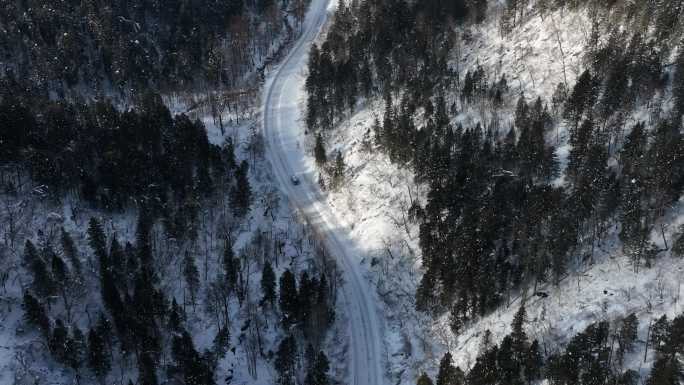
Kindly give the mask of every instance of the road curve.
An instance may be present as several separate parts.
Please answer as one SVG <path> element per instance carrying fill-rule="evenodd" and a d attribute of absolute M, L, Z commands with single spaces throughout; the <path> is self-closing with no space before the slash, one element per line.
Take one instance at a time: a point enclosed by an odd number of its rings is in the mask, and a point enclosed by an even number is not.
<path fill-rule="evenodd" d="M 384 385 L 382 329 L 377 307 L 375 291 L 371 284 L 363 278 L 360 263 L 360 254 L 348 235 L 348 231 L 339 224 L 334 214 L 321 195 L 317 181 L 317 171 L 312 169 L 305 159 L 304 147 L 300 146 L 299 139 L 303 131 L 300 108 L 298 102 L 303 92 L 308 54 L 311 44 L 319 34 L 328 16 L 328 7 L 330 0 L 312 0 L 303 27 L 303 33 L 282 63 L 269 74 L 264 87 L 262 125 L 267 147 L 267 155 L 281 189 L 293 204 L 316 229 L 327 249 L 335 258 L 343 273 L 345 282 L 342 289 L 349 326 L 350 340 L 348 382 L 354 385 Z M 297 175 L 301 183 L 296 186 L 291 183 L 291 175 Z"/>

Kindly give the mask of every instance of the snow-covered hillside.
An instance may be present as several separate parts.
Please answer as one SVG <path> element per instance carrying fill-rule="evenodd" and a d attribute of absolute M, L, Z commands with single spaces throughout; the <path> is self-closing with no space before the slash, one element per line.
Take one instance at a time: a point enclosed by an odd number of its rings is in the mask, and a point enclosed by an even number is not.
<path fill-rule="evenodd" d="M 510 332 L 510 325 L 522 297 L 526 298 L 528 314 L 527 332 L 542 343 L 546 355 L 558 351 L 575 335 L 595 321 L 615 321 L 635 312 L 641 322 L 638 334 L 640 344 L 625 362 L 625 367 L 638 368 L 643 379 L 647 376 L 654 357 L 652 351 L 643 356 L 650 323 L 664 314 L 672 318 L 682 313 L 681 294 L 684 261 L 665 250 L 653 266 L 636 271 L 629 257 L 623 254 L 618 225 L 608 230 L 608 235 L 596 244 L 596 251 L 591 264 L 581 262 L 586 250 L 580 249 L 575 257 L 578 268 L 572 271 L 556 286 L 549 284 L 512 293 L 511 298 L 494 312 L 467 324 L 459 335 L 452 334 L 448 313 L 435 321 L 415 311 L 415 291 L 422 274 L 417 222 L 410 211 L 413 202 L 424 205 L 428 186 L 415 183 L 411 166 L 399 166 L 377 147 L 374 126 L 378 122 L 382 123 L 385 103 L 377 97 L 358 103 L 351 115 L 347 115 L 331 130 L 322 132 L 329 155 L 340 149 L 344 157 L 345 175 L 343 185 L 326 192 L 326 198 L 339 220 L 364 252 L 362 263 L 368 270 L 367 279 L 375 283 L 384 304 L 389 326 L 387 335 L 388 367 L 393 382 L 411 385 L 423 370 L 434 376 L 443 353 L 449 350 L 458 366 L 467 371 L 475 363 L 486 330 L 490 331 L 495 344 Z M 595 10 L 587 6 L 541 11 L 530 1 L 524 19 L 509 33 L 502 36 L 499 22 L 504 6 L 497 2 L 491 4 L 485 23 L 454 28 L 455 41 L 448 64 L 459 76 L 457 86 L 462 87 L 466 73 L 483 69 L 491 85 L 505 75 L 510 96 L 500 108 L 463 102 L 458 89 L 446 95 L 453 125 L 492 127 L 493 120 L 500 136 L 504 136 L 513 125 L 517 100 L 522 94 L 530 103 L 540 96 L 550 111 L 557 86 L 562 83 L 569 91 L 588 66 L 586 55 L 590 48 Z M 670 248 L 684 220 L 681 198 L 653 228 L 649 240 L 663 250 Z M 665 95 L 657 93 L 650 99 L 640 100 L 623 123 L 628 124 L 644 119 L 651 129 L 659 117 L 672 108 L 667 90 Z M 547 134 L 547 141 L 554 144 L 562 169 L 566 167 L 570 147 L 568 129 L 560 113 L 552 111 L 556 128 Z M 301 132 L 301 140 L 308 147 L 311 175 L 321 172 L 314 159 L 315 136 Z M 599 18 L 600 41 L 608 40 L 610 18 Z M 299 103 L 306 107 L 306 94 L 301 94 Z M 424 124 L 418 112 L 416 127 Z M 625 131 L 617 146 L 624 144 Z M 562 176 L 556 183 L 565 184 Z"/>
<path fill-rule="evenodd" d="M 231 385 L 266 384 L 295 385 L 433 385 L 521 385 L 678 384 L 684 352 L 684 128 L 684 0 L 490 0 L 210 1 L 200 9 L 180 0 L 161 10 L 155 2 L 122 1 L 45 5 L 42 0 L 26 0 L 1 11 L 0 47 L 17 58 L 0 66 L 0 384 Z"/>
<path fill-rule="evenodd" d="M 20 262 L 24 253 L 23 238 L 32 239 L 37 246 L 56 241 L 62 227 L 72 235 L 83 267 L 84 283 L 73 311 L 73 325 L 87 331 L 102 306 L 97 280 L 97 266 L 92 257 L 87 235 L 88 218 L 99 218 L 108 234 L 116 234 L 120 243 L 135 242 L 136 215 L 133 210 L 126 213 L 105 213 L 85 207 L 73 196 L 57 206 L 39 193 L 23 195 L 2 194 L 5 205 L 0 229 L 6 240 L 2 248 L 2 263 L 8 268 L 0 277 L 0 299 L 2 303 L 0 330 L 0 384 L 43 383 L 49 379 L 50 383 L 60 384 L 73 382 L 73 372 L 55 361 L 44 347 L 41 336 L 26 325 L 22 308 L 22 295 L 32 279 L 21 269 Z M 230 350 L 219 360 L 216 372 L 218 381 L 239 384 L 277 382 L 278 375 L 273 365 L 273 355 L 283 337 L 279 324 L 279 313 L 276 308 L 262 312 L 261 266 L 267 260 L 272 264 L 277 278 L 288 268 L 298 277 L 304 271 L 335 272 L 334 262 L 323 257 L 313 229 L 294 214 L 287 198 L 272 185 L 273 175 L 269 165 L 257 154 L 256 162 L 249 172 L 255 201 L 248 219 L 235 223 L 233 251 L 244 260 L 248 276 L 248 289 L 243 304 L 233 297 L 228 312 L 230 323 Z M 186 324 L 198 351 L 212 348 L 218 331 L 216 322 L 200 297 L 193 306 L 183 274 L 183 255 L 189 253 L 196 256 L 201 278 L 208 286 L 221 268 L 221 257 L 225 244 L 219 231 L 225 224 L 225 217 L 217 214 L 217 208 L 206 208 L 202 214 L 202 224 L 198 231 L 201 238 L 196 242 L 179 242 L 166 238 L 161 223 L 153 229 L 152 238 L 163 292 L 183 306 L 187 315 Z M 336 376 L 345 371 L 346 316 L 341 312 L 321 348 L 331 357 L 331 375 Z M 136 378 L 134 361 L 116 356 L 112 366 L 111 384 Z M 238 158 L 253 159 L 247 144 L 254 139 L 248 125 L 230 128 L 231 139 L 238 143 L 245 143 L 237 148 Z M 90 373 L 82 369 L 80 383 L 94 383 Z M 55 301 L 51 309 L 56 315 L 63 314 L 61 302 Z M 23 240 L 13 246 L 9 243 L 10 237 Z M 331 288 L 339 278 L 332 274 Z M 221 137 L 221 133 L 211 132 L 210 137 Z"/>

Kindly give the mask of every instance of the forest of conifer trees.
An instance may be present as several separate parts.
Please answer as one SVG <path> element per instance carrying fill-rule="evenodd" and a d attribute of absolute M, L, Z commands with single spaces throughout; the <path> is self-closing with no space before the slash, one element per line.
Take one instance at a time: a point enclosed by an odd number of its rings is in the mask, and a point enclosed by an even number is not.
<path fill-rule="evenodd" d="M 373 171 L 407 170 L 412 183 L 397 183 L 410 197 L 402 219 L 406 238 L 399 256 L 386 238 L 380 252 L 360 244 L 352 262 L 377 293 L 364 293 L 378 309 L 362 307 L 384 327 L 362 344 L 381 340 L 383 357 L 356 358 L 379 364 L 390 382 L 426 385 L 676 385 L 684 381 L 684 319 L 678 301 L 681 282 L 667 286 L 660 273 L 648 275 L 661 261 L 684 259 L 684 226 L 680 217 L 684 188 L 684 0 L 605 1 L 597 0 L 339 0 L 321 39 L 313 39 L 303 82 L 302 140 L 309 136 L 315 194 L 303 189 L 310 175 L 287 175 L 299 193 L 317 196 L 312 202 L 328 205 L 353 186 L 358 144 L 389 159 Z M 269 71 L 289 52 L 304 27 L 308 0 L 98 0 L 68 1 L 23 0 L 0 3 L 0 382 L 141 385 L 238 385 L 267 382 L 283 385 L 334 385 L 351 376 L 348 319 L 357 316 L 340 307 L 338 287 L 348 283 L 327 249 L 325 231 L 376 234 L 352 213 L 338 213 L 348 227 L 321 228 L 278 189 L 264 130 L 256 103 Z M 652 277 L 645 309 L 596 310 L 556 340 L 527 315 L 529 307 L 577 276 L 587 275 L 605 259 L 623 259 L 634 274 Z M 545 31 L 545 40 L 557 40 L 563 75 L 526 68 L 531 81 L 523 84 L 518 56 L 511 69 L 480 53 L 483 35 L 499 42 L 502 55 L 526 55 L 521 38 L 534 25 L 568 28 L 572 13 L 584 16 L 582 54 L 564 55 L 560 30 Z M 366 135 L 345 148 L 339 133 L 361 111 L 368 115 Z M 384 254 L 415 265 L 415 275 L 384 271 Z M 360 213 L 368 199 L 386 199 L 381 214 L 391 216 L 392 195 L 378 187 L 371 196 L 352 202 Z M 405 293 L 381 293 L 383 280 L 416 277 Z M 480 346 L 463 357 L 449 344 L 464 334 Z M 490 330 L 492 314 L 504 325 L 495 338 Z M 403 331 L 406 325 L 424 328 L 423 334 Z M 442 324 L 445 335 L 426 335 Z M 666 295 L 676 299 L 670 309 L 664 306 Z M 503 323 L 505 308 L 514 316 Z"/>
<path fill-rule="evenodd" d="M 423 274 L 415 294 L 415 308 L 437 319 L 447 313 L 455 336 L 484 316 L 528 292 L 534 295 L 540 287 L 556 286 L 570 274 L 593 264 L 600 248 L 616 233 L 633 270 L 649 269 L 659 257 L 682 258 L 683 229 L 675 230 L 673 239 L 665 239 L 664 216 L 680 200 L 684 186 L 684 142 L 682 136 L 684 52 L 677 26 L 683 3 L 663 5 L 657 2 L 509 1 L 498 11 L 500 35 L 509 35 L 524 21 L 561 8 L 568 11 L 585 7 L 597 14 L 588 49 L 584 54 L 585 67 L 573 85 L 561 81 L 549 101 L 517 91 L 504 72 L 493 77 L 485 67 L 458 68 L 459 42 L 455 30 L 484 22 L 488 2 L 413 2 L 389 0 L 340 2 L 325 40 L 311 49 L 307 82 L 307 127 L 316 137 L 315 160 L 323 159 L 327 144 L 321 139 L 355 113 L 381 99 L 384 110 L 371 126 L 373 147 L 382 150 L 397 167 L 412 169 L 415 182 L 428 187 L 425 205 L 416 199 L 407 214 L 418 225 Z M 448 369 L 436 384 L 534 383 L 543 377 L 555 384 L 635 383 L 640 378 L 630 371 L 620 372 L 606 355 L 623 354 L 629 343 L 622 341 L 616 351 L 611 345 L 613 326 L 597 324 L 573 338 L 566 352 L 554 357 L 521 351 L 511 355 L 512 346 L 539 346 L 511 335 L 498 346 L 485 348 L 468 374 Z M 676 355 L 660 356 L 649 384 L 678 383 L 681 373 Z M 671 93 L 672 105 L 645 122 L 629 118 L 644 105 L 661 101 L 653 96 Z M 473 109 L 486 112 L 478 123 L 468 126 L 453 121 L 461 114 Z M 673 323 L 666 349 L 677 350 L 678 317 Z M 601 17 L 628 25 L 599 28 Z M 651 241 L 651 233 L 662 234 L 665 249 Z M 567 145 L 570 152 L 559 159 L 560 146 Z M 427 376 L 420 377 L 418 384 L 432 384 Z M 514 357 L 516 362 L 496 362 Z M 447 11 L 435 17 L 435 10 Z M 565 142 L 558 135 L 563 129 Z"/>

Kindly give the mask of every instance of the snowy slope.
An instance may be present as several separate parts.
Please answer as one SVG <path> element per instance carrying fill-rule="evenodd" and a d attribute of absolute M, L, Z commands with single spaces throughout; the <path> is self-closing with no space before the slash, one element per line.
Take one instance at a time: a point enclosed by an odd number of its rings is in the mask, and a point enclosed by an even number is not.
<path fill-rule="evenodd" d="M 457 67 L 463 72 L 474 69 L 478 63 L 486 69 L 491 81 L 496 81 L 505 73 L 509 86 L 515 94 L 524 93 L 529 99 L 539 96 L 549 101 L 558 82 L 565 82 L 570 88 L 584 69 L 583 56 L 591 29 L 591 19 L 587 9 L 580 9 L 576 12 L 560 9 L 540 15 L 536 10 L 526 15 L 521 26 L 516 27 L 510 34 L 502 37 L 498 25 L 498 17 L 489 17 L 482 25 L 473 25 L 458 33 L 468 35 L 468 41 L 462 43 L 462 49 L 454 52 L 451 65 Z M 495 8 L 490 14 L 496 16 L 499 9 Z"/>
<path fill-rule="evenodd" d="M 423 203 L 427 187 L 414 185 L 412 172 L 394 164 L 372 144 L 372 124 L 376 118 L 382 120 L 384 104 L 381 100 L 370 100 L 358 106 L 356 112 L 330 132 L 325 133 L 328 153 L 341 149 L 347 167 L 344 183 L 338 190 L 325 192 L 325 198 L 338 221 L 349 229 L 350 238 L 358 245 L 370 280 L 375 283 L 387 321 L 386 339 L 389 375 L 392 383 L 413 384 L 422 370 L 434 375 L 440 358 L 447 349 L 464 370 L 470 368 L 478 354 L 481 338 L 485 330 L 491 330 L 494 343 L 510 332 L 510 323 L 523 293 L 516 293 L 510 304 L 471 324 L 458 336 L 452 335 L 446 316 L 434 322 L 414 310 L 414 292 L 421 275 L 417 224 L 409 222 L 407 212 L 413 199 Z M 651 354 L 640 364 L 649 321 L 665 313 L 670 317 L 682 312 L 680 293 L 684 261 L 665 255 L 652 268 L 635 273 L 623 254 L 614 228 L 594 264 L 567 277 L 558 288 L 541 288 L 550 294 L 545 300 L 530 295 L 528 302 L 528 333 L 541 341 L 549 354 L 591 323 L 600 320 L 616 320 L 634 311 L 640 319 L 639 338 L 642 344 L 627 360 L 625 367 L 642 368 L 641 375 L 647 375 L 652 358 Z M 542 16 L 532 10 L 509 36 L 501 37 L 498 26 L 499 7 L 494 5 L 485 24 L 455 31 L 458 42 L 449 65 L 463 75 L 482 65 L 492 83 L 506 73 L 511 96 L 500 112 L 501 127 L 511 127 L 517 95 L 524 94 L 528 102 L 539 96 L 549 102 L 556 86 L 563 81 L 571 88 L 585 67 L 584 56 L 591 28 L 590 14 L 587 9 L 553 11 Z M 452 121 L 470 128 L 477 123 L 489 124 L 492 117 L 476 106 L 463 106 L 454 94 L 447 97 L 459 113 Z M 313 157 L 314 138 L 300 134 L 297 144 L 305 146 L 308 154 L 305 167 L 308 177 L 315 180 L 318 174 Z M 672 232 L 684 220 L 681 200 L 664 219 L 668 243 L 672 238 Z M 568 153 L 567 135 L 561 123 L 558 131 L 547 139 L 557 145 L 557 154 L 562 165 Z M 632 118 L 648 118 L 646 110 L 637 108 Z M 655 231 L 651 237 L 654 243 L 663 246 L 661 234 Z M 299 104 L 305 106 L 305 98 L 300 95 Z"/>
<path fill-rule="evenodd" d="M 86 283 L 74 309 L 74 323 L 84 330 L 91 326 L 90 319 L 103 308 L 100 296 L 97 265 L 93 258 L 86 234 L 89 217 L 94 216 L 100 219 L 107 233 L 116 233 L 120 242 L 135 242 L 136 212 L 104 213 L 79 205 L 78 199 L 70 196 L 58 205 L 29 188 L 17 196 L 0 194 L 0 235 L 0 265 L 9 268 L 7 281 L 0 269 L 0 385 L 39 383 L 68 384 L 74 382 L 74 373 L 54 361 L 45 347 L 45 341 L 33 328 L 24 326 L 21 298 L 31 279 L 20 265 L 25 239 L 30 238 L 39 246 L 50 239 L 59 251 L 59 241 L 55 238 L 62 226 L 70 232 L 79 251 Z M 324 265 L 335 266 L 329 260 L 321 261 L 314 229 L 294 214 L 286 196 L 273 185 L 274 175 L 266 159 L 258 153 L 255 160 L 249 147 L 254 133 L 255 119 L 246 119 L 239 125 L 228 125 L 225 135 L 214 125 L 207 126 L 209 136 L 214 144 L 221 144 L 229 135 L 236 144 L 237 160 L 246 159 L 250 162 L 249 178 L 255 203 L 246 219 L 235 225 L 234 255 L 248 257 L 249 289 L 242 307 L 234 297 L 230 305 L 230 349 L 219 362 L 216 374 L 217 383 L 225 383 L 229 377 L 233 384 L 274 384 L 278 376 L 273 365 L 273 355 L 284 334 L 276 310 L 263 311 L 259 304 L 262 297 L 260 285 L 262 264 L 265 256 L 255 250 L 255 237 L 261 236 L 268 241 L 283 240 L 282 253 L 273 266 L 277 277 L 289 268 L 298 278 L 303 270 L 322 270 Z M 220 234 L 223 207 L 215 207 L 209 204 L 201 210 L 197 242 L 182 242 L 166 238 L 160 223 L 155 227 L 152 235 L 161 287 L 169 300 L 174 297 L 182 307 L 188 297 L 182 272 L 182 257 L 187 250 L 196 256 L 202 282 L 206 279 L 204 264 L 206 258 L 209 281 L 220 271 L 224 242 Z M 210 348 L 217 331 L 216 323 L 200 298 L 195 309 L 188 303 L 186 326 L 198 351 Z M 331 359 L 331 375 L 336 379 L 348 371 L 344 363 L 348 322 L 344 313 L 338 310 L 338 316 L 321 348 Z M 124 384 L 137 376 L 134 358 L 122 360 L 116 355 L 107 383 Z M 18 218 L 14 245 L 10 244 L 10 214 Z M 80 384 L 98 383 L 91 372 L 83 369 Z M 50 311 L 53 316 L 62 315 L 61 301 L 54 301 Z M 163 352 L 166 363 L 171 359 L 170 352 Z M 177 110 L 182 111 L 184 107 L 178 102 Z M 332 274 L 327 277 L 332 280 L 338 279 Z M 269 248 L 268 258 L 274 258 Z M 250 371 L 253 360 L 255 372 Z"/>
<path fill-rule="evenodd" d="M 550 104 L 554 91 L 559 83 L 563 83 L 570 90 L 579 76 L 584 70 L 584 51 L 588 42 L 591 23 L 588 11 L 584 9 L 574 12 L 563 10 L 552 11 L 542 17 L 536 12 L 532 12 L 523 19 L 522 25 L 517 27 L 509 34 L 502 37 L 498 23 L 499 5 L 489 12 L 491 16 L 482 24 L 460 28 L 455 31 L 458 43 L 451 56 L 450 66 L 458 71 L 462 79 L 466 72 L 476 70 L 477 66 L 482 66 L 485 71 L 489 84 L 496 83 L 505 75 L 511 97 L 507 99 L 498 117 L 500 126 L 504 134 L 511 127 L 513 114 L 518 96 L 524 96 L 529 103 L 538 97 Z M 453 94 L 453 100 L 459 107 L 459 114 L 455 121 L 467 127 L 479 122 L 486 126 L 491 123 L 492 116 L 489 110 L 472 105 L 462 105 Z"/>

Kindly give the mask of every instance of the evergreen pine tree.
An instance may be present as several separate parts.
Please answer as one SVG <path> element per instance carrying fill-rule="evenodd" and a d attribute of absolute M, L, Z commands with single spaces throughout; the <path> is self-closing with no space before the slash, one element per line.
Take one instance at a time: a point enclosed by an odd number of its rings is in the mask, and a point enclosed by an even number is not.
<path fill-rule="evenodd" d="M 618 345 L 617 356 L 618 361 L 622 364 L 625 353 L 630 351 L 633 349 L 633 345 L 637 338 L 638 320 L 635 314 L 631 313 L 623 320 L 617 336 Z"/>
<path fill-rule="evenodd" d="M 30 268 L 36 260 L 40 258 L 37 250 L 33 243 L 30 239 L 27 239 L 25 243 L 24 250 L 24 257 L 23 264 Z"/>
<path fill-rule="evenodd" d="M 84 361 L 86 353 L 86 343 L 85 338 L 82 332 L 75 324 L 71 329 L 71 335 L 68 339 L 65 348 L 66 364 L 78 373 Z"/>
<path fill-rule="evenodd" d="M 647 216 L 644 199 L 649 177 L 645 165 L 647 139 L 643 123 L 637 123 L 628 136 L 622 151 L 621 158 L 623 169 L 623 175 L 621 207 L 621 230 L 619 234 L 620 238 L 623 242 L 623 249 L 630 256 L 637 267 L 641 259 L 644 255 L 646 239 L 649 226 Z"/>
<path fill-rule="evenodd" d="M 330 324 L 335 320 L 335 312 L 333 300 L 331 296 L 327 280 L 326 275 L 322 274 L 318 283 L 314 311 L 318 318 L 316 318 L 316 325 L 321 331 L 325 331 Z"/>
<path fill-rule="evenodd" d="M 198 291 L 200 287 L 200 281 L 199 272 L 195 263 L 194 259 L 189 252 L 186 252 L 183 262 L 183 272 L 186 284 L 191 297 L 191 301 L 194 307 L 196 303 L 196 299 Z"/>
<path fill-rule="evenodd" d="M 48 268 L 44 259 L 40 256 L 32 256 L 35 250 L 31 252 L 30 247 L 26 253 L 25 259 L 31 261 L 30 270 L 32 272 L 33 278 L 32 286 L 33 290 L 40 298 L 49 300 L 56 292 L 58 288 L 53 275 Z M 51 255 L 55 253 L 47 253 Z M 27 241 L 27 247 L 29 244 Z"/>
<path fill-rule="evenodd" d="M 525 98 L 524 95 L 521 95 L 517 103 L 515 114 L 515 126 L 520 130 L 525 129 L 529 129 L 530 123 L 530 110 Z"/>
<path fill-rule="evenodd" d="M 111 350 L 112 338 L 112 327 L 111 323 L 107 317 L 102 313 L 100 313 L 97 322 L 95 326 L 97 332 L 104 342 L 109 352 Z"/>
<path fill-rule="evenodd" d="M 625 371 L 620 377 L 617 382 L 618 385 L 638 385 L 640 381 L 640 376 L 638 372 L 630 369 L 630 370 Z"/>
<path fill-rule="evenodd" d="M 68 331 L 61 319 L 57 319 L 51 335 L 48 342 L 48 346 L 55 360 L 61 363 L 66 364 L 66 360 L 67 344 L 69 338 Z"/>
<path fill-rule="evenodd" d="M 419 377 L 416 384 L 419 385 L 433 385 L 433 381 L 430 378 L 424 371 Z"/>
<path fill-rule="evenodd" d="M 42 304 L 26 290 L 23 299 L 23 303 L 24 317 L 28 323 L 38 328 L 46 338 L 50 335 L 50 321 Z"/>
<path fill-rule="evenodd" d="M 479 24 L 485 21 L 487 13 L 488 4 L 488 0 L 474 0 L 470 6 L 474 8 L 475 22 Z"/>
<path fill-rule="evenodd" d="M 345 173 L 345 165 L 344 160 L 342 154 L 339 149 L 336 153 L 335 162 L 333 170 L 333 186 L 340 186 L 343 181 Z"/>
<path fill-rule="evenodd" d="M 584 160 L 593 136 L 594 128 L 593 120 L 587 119 L 576 129 L 572 131 L 570 141 L 572 148 L 568 157 L 568 163 L 567 174 L 570 179 L 571 180 L 576 183 L 580 175 Z"/>
<path fill-rule="evenodd" d="M 136 237 L 135 248 L 137 256 L 137 264 L 139 267 L 141 273 L 148 276 L 147 279 L 151 280 L 154 279 L 154 265 L 152 246 L 150 242 L 150 235 L 154 222 L 152 215 L 147 207 L 142 207 L 139 209 L 136 227 Z"/>
<path fill-rule="evenodd" d="M 608 156 L 605 146 L 599 143 L 593 143 L 587 148 L 581 168 L 576 178 L 576 184 L 571 196 L 575 209 L 575 217 L 582 221 L 595 215 L 600 203 L 600 197 L 607 187 L 608 176 L 606 171 Z"/>
<path fill-rule="evenodd" d="M 223 262 L 222 260 L 226 284 L 229 291 L 232 292 L 236 291 L 238 279 L 240 262 L 234 255 L 232 246 L 229 241 L 226 241 L 224 247 Z"/>
<path fill-rule="evenodd" d="M 235 177 L 236 179 L 235 184 L 231 190 L 229 197 L 233 212 L 238 217 L 244 217 L 249 211 L 252 200 L 252 192 L 248 177 L 249 166 L 246 160 L 243 160 L 240 164 L 235 173 Z"/>
<path fill-rule="evenodd" d="M 619 58 L 611 64 L 608 76 L 605 83 L 605 88 L 600 103 L 600 113 L 605 120 L 621 108 L 629 95 L 629 81 L 628 64 L 626 58 Z"/>
<path fill-rule="evenodd" d="M 284 271 L 280 278 L 279 285 L 279 303 L 283 318 L 283 323 L 286 328 L 295 323 L 299 317 L 299 297 L 295 277 L 289 269 Z"/>
<path fill-rule="evenodd" d="M 652 197 L 654 209 L 657 210 L 657 215 L 661 216 L 665 206 L 677 200 L 680 196 L 682 188 L 684 185 L 684 140 L 680 130 L 680 124 L 672 124 L 670 121 L 666 120 L 659 123 L 654 130 L 654 137 L 653 141 L 650 145 L 647 155 L 647 163 L 650 171 L 649 186 L 649 192 Z"/>
<path fill-rule="evenodd" d="M 100 329 L 96 327 L 90 329 L 88 333 L 88 345 L 87 358 L 88 366 L 99 379 L 104 379 L 111 368 L 110 356 L 108 353 L 105 339 L 101 334 Z"/>
<path fill-rule="evenodd" d="M 69 273 L 68 268 L 62 259 L 54 252 L 51 251 L 47 254 L 51 255 L 51 271 L 58 289 L 63 291 L 67 285 L 67 281 L 69 280 Z"/>
<path fill-rule="evenodd" d="M 151 352 L 145 351 L 140 354 L 140 358 L 138 362 L 138 385 L 155 385 L 159 384 L 156 371 L 156 365 Z"/>
<path fill-rule="evenodd" d="M 650 338 L 649 343 L 657 353 L 662 355 L 666 352 L 669 345 L 669 339 L 670 335 L 671 325 L 666 315 L 663 315 L 654 323 L 651 329 Z"/>
<path fill-rule="evenodd" d="M 558 116 L 562 107 L 566 100 L 567 96 L 567 88 L 565 82 L 559 82 L 556 87 L 552 96 L 552 111 L 556 117 Z"/>
<path fill-rule="evenodd" d="M 669 344 L 669 351 L 671 355 L 677 355 L 678 360 L 684 353 L 684 314 L 681 314 L 676 317 L 672 321 L 670 329 Z"/>
<path fill-rule="evenodd" d="M 230 333 L 228 327 L 220 327 L 214 339 L 213 344 L 213 353 L 216 358 L 219 359 L 225 355 L 228 350 L 230 346 Z"/>
<path fill-rule="evenodd" d="M 542 374 L 543 360 L 542 354 L 539 345 L 538 340 L 535 339 L 530 345 L 529 349 L 525 358 L 524 367 L 524 375 L 528 385 L 529 385 L 540 379 Z"/>
<path fill-rule="evenodd" d="M 328 385 L 331 383 L 330 379 L 328 375 L 329 367 L 329 361 L 326 355 L 321 351 L 315 356 L 315 361 L 307 373 L 305 381 L 305 385 Z"/>
<path fill-rule="evenodd" d="M 316 290 L 317 282 L 310 278 L 308 272 L 304 271 L 300 278 L 298 286 L 298 320 L 301 321 L 301 325 L 307 328 L 310 324 L 312 309 L 316 296 Z"/>
<path fill-rule="evenodd" d="M 510 385 L 521 385 L 523 384 L 521 376 L 522 374 L 522 365 L 516 358 L 516 353 L 514 350 L 513 338 L 507 334 L 501 342 L 497 352 L 496 361 L 496 365 L 499 377 L 506 379 Z"/>
<path fill-rule="evenodd" d="M 587 69 L 586 71 L 581 74 L 576 83 L 566 102 L 565 109 L 565 118 L 569 120 L 572 125 L 576 128 L 584 114 L 590 111 L 595 101 L 597 91 L 596 80 Z"/>
<path fill-rule="evenodd" d="M 435 275 L 436 275 L 435 269 L 431 268 L 428 266 L 419 283 L 415 296 L 415 305 L 417 311 L 426 312 L 431 312 L 434 307 L 436 279 Z M 457 323 L 456 328 L 452 327 L 453 332 L 457 334 L 459 333 L 461 325 Z M 454 316 L 452 310 L 452 318 Z"/>
<path fill-rule="evenodd" d="M 668 356 L 664 356 L 657 359 L 653 365 L 651 372 L 646 382 L 646 385 L 680 385 L 682 378 L 682 371 L 678 359 Z"/>
<path fill-rule="evenodd" d="M 122 316 L 122 312 L 124 308 L 119 291 L 112 275 L 106 272 L 101 279 L 101 295 L 105 306 L 110 312 L 115 320 L 118 317 Z"/>
<path fill-rule="evenodd" d="M 446 352 L 442 358 L 440 362 L 439 369 L 436 379 L 436 385 L 462 385 L 462 380 L 459 375 L 460 370 L 452 364 L 452 357 L 450 352 Z"/>
<path fill-rule="evenodd" d="M 496 358 L 498 354 L 498 347 L 494 346 L 489 349 L 481 353 L 477 358 L 475 363 L 466 376 L 466 383 L 470 385 L 490 385 L 499 383 L 499 373 L 496 364 Z"/>
<path fill-rule="evenodd" d="M 180 334 L 173 337 L 172 346 L 172 352 L 175 363 L 175 367 L 173 371 L 178 373 L 182 377 L 185 384 L 200 385 L 212 385 L 215 383 L 213 369 L 207 359 L 198 353 L 194 346 L 192 338 L 188 332 L 184 330 Z"/>
<path fill-rule="evenodd" d="M 125 284 L 126 280 L 126 256 L 120 244 L 116 235 L 114 235 L 111 242 L 109 256 L 109 261 L 112 271 L 112 273 L 116 281 L 123 285 Z"/>
<path fill-rule="evenodd" d="M 91 217 L 89 221 L 88 230 L 88 238 L 89 244 L 94 253 L 100 263 L 107 259 L 106 244 L 106 237 L 103 229 L 101 224 L 95 217 Z"/>
<path fill-rule="evenodd" d="M 62 251 L 69 261 L 77 274 L 80 274 L 81 270 L 81 266 L 79 253 L 71 236 L 62 226 L 61 231 L 61 237 Z"/>
<path fill-rule="evenodd" d="M 526 321 L 526 312 L 524 300 L 515 315 L 512 324 L 512 330 L 511 334 L 512 340 L 512 347 L 515 360 L 520 364 L 524 363 L 524 358 L 528 350 L 528 341 L 527 336 L 524 330 L 524 325 Z"/>
<path fill-rule="evenodd" d="M 295 385 L 296 365 L 297 350 L 296 341 L 294 337 L 290 335 L 282 340 L 276 352 L 275 367 L 279 374 L 279 385 Z"/>
<path fill-rule="evenodd" d="M 305 352 L 304 353 L 305 361 L 305 365 L 307 373 L 311 372 L 313 367 L 314 367 L 316 360 L 317 353 L 315 349 L 311 343 L 309 343 L 306 348 Z"/>
<path fill-rule="evenodd" d="M 325 147 L 322 136 L 319 131 L 316 136 L 316 141 L 314 149 L 314 153 L 316 162 L 319 167 L 326 165 L 327 157 Z"/>
<path fill-rule="evenodd" d="M 174 332 L 178 332 L 181 330 L 181 326 L 184 318 L 183 310 L 178 304 L 174 296 L 173 300 L 172 298 L 171 308 L 169 312 L 168 325 L 169 329 Z"/>
<path fill-rule="evenodd" d="M 71 319 L 72 301 L 72 296 L 74 293 L 76 288 L 75 283 L 77 282 L 73 278 L 69 269 L 63 260 L 55 253 L 51 251 L 52 257 L 51 269 L 55 284 L 57 290 L 61 296 L 67 314 L 67 319 Z"/>
<path fill-rule="evenodd" d="M 276 277 L 270 262 L 267 261 L 264 265 L 262 272 L 261 287 L 263 295 L 262 304 L 268 304 L 273 307 L 276 297 Z"/>
<path fill-rule="evenodd" d="M 237 168 L 237 164 L 235 154 L 235 149 L 232 138 L 230 137 L 226 139 L 226 140 L 221 150 L 221 155 L 224 162 L 227 168 L 231 171 Z"/>
<path fill-rule="evenodd" d="M 673 237 L 672 254 L 675 256 L 680 257 L 684 257 L 684 225 L 681 225 L 677 234 Z"/>

